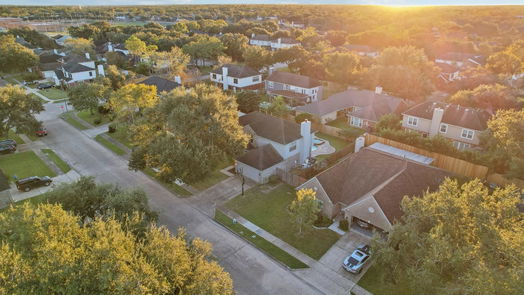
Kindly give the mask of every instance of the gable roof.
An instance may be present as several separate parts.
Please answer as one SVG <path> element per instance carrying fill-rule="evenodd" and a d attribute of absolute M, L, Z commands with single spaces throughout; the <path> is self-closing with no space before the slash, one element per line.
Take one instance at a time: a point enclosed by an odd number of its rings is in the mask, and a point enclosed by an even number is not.
<path fill-rule="evenodd" d="M 482 131 L 487 128 L 487 122 L 491 116 L 487 111 L 464 107 L 459 105 L 443 103 L 441 102 L 424 102 L 413 107 L 402 114 L 431 120 L 433 116 L 433 112 L 435 108 L 440 108 L 444 109 L 444 115 L 443 113 L 442 123 L 444 123 L 465 128 Z"/>
<path fill-rule="evenodd" d="M 64 70 L 65 70 L 70 73 L 76 73 L 81 72 L 92 71 L 96 69 L 94 69 L 78 63 L 68 63 L 63 66 Z"/>
<path fill-rule="evenodd" d="M 59 55 L 59 54 L 47 52 L 44 52 L 39 55 L 39 59 L 40 63 L 44 64 L 47 63 L 51 63 L 58 62 L 58 60 L 63 58 L 63 56 Z"/>
<path fill-rule="evenodd" d="M 156 76 L 152 76 L 142 81 L 137 83 L 138 84 L 151 85 L 156 86 L 157 92 L 158 93 L 164 92 L 169 92 L 174 89 L 180 86 L 177 82 Z"/>
<path fill-rule="evenodd" d="M 352 107 L 356 107 L 360 108 L 359 110 L 352 112 L 353 116 L 373 121 L 377 121 L 383 115 L 391 113 L 397 113 L 399 114 L 408 107 L 408 103 L 400 98 L 383 94 L 378 94 L 373 91 L 367 90 L 358 90 L 353 89 L 338 93 L 337 93 L 324 100 L 316 101 L 302 106 L 298 106 L 296 110 L 318 116 L 322 116 L 333 112 L 346 109 Z"/>
<path fill-rule="evenodd" d="M 262 113 L 260 112 L 253 112 L 239 117 L 240 124 L 243 126 L 248 126 L 259 136 L 281 144 L 287 144 L 299 139 L 302 137 L 300 133 L 300 125 L 294 122 Z"/>
<path fill-rule="evenodd" d="M 257 71 L 249 67 L 231 64 L 227 64 L 212 71 L 211 72 L 213 73 L 222 75 L 222 68 L 225 68 L 224 67 L 228 69 L 228 76 L 236 78 L 242 78 L 260 75 L 261 74 Z"/>
<path fill-rule="evenodd" d="M 269 81 L 286 84 L 296 86 L 303 88 L 308 88 L 306 89 L 317 87 L 322 85 L 319 80 L 306 76 L 296 74 L 292 73 L 279 71 L 275 71 L 265 80 Z"/>
<path fill-rule="evenodd" d="M 72 55 L 68 55 L 64 57 L 63 57 L 65 62 L 68 63 L 77 63 L 93 61 L 89 59 L 88 59 L 83 55 L 78 55 L 74 54 Z"/>
<path fill-rule="evenodd" d="M 402 215 L 400 203 L 404 196 L 420 196 L 427 190 L 436 190 L 441 182 L 452 174 L 443 170 L 430 166 L 417 163 L 389 154 L 368 148 L 364 148 L 360 152 L 352 154 L 334 166 L 322 172 L 315 177 L 322 187 L 333 204 L 339 203 L 350 205 L 371 192 L 375 199 L 391 223 Z"/>
<path fill-rule="evenodd" d="M 274 148 L 270 143 L 248 151 L 243 155 L 236 159 L 238 161 L 245 164 L 257 169 L 258 170 L 264 170 L 269 168 L 283 161 L 283 159 L 280 155 Z"/>
<path fill-rule="evenodd" d="M 49 63 L 43 63 L 39 64 L 39 67 L 41 71 L 48 71 L 57 69 L 61 67 L 62 65 L 61 63 L 57 62 L 51 62 Z"/>
<path fill-rule="evenodd" d="M 254 34 L 251 38 L 252 40 L 269 41 L 270 41 L 270 36 L 266 34 Z"/>

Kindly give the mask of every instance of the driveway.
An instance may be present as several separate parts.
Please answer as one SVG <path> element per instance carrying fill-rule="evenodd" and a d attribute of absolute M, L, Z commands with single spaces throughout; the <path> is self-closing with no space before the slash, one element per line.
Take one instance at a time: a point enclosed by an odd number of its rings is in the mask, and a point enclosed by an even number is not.
<path fill-rule="evenodd" d="M 212 243 L 215 255 L 220 263 L 232 276 L 236 292 L 240 294 L 325 294 L 280 265 L 246 242 L 216 223 L 208 216 L 202 212 L 208 213 L 209 207 L 203 205 L 201 197 L 195 200 L 178 198 L 159 184 L 140 172 L 133 172 L 128 169 L 126 160 L 110 152 L 98 143 L 56 116 L 61 113 L 58 104 L 46 104 L 47 111 L 38 116 L 43 121 L 50 134 L 41 140 L 58 153 L 81 175 L 93 175 L 99 183 L 114 183 L 127 188 L 138 187 L 144 190 L 148 195 L 151 207 L 159 213 L 159 223 L 174 232 L 180 227 L 184 227 L 189 235 L 199 237 Z"/>

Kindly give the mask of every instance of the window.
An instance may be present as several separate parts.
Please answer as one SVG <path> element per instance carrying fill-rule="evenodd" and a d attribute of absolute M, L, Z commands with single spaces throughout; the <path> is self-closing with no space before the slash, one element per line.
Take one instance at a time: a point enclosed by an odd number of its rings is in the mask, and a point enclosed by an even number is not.
<path fill-rule="evenodd" d="M 352 116 L 351 118 L 350 125 L 358 127 L 362 127 L 362 119 L 355 117 Z"/>
<path fill-rule="evenodd" d="M 417 126 L 418 124 L 418 118 L 414 117 L 408 117 L 407 124 L 411 126 Z"/>
<path fill-rule="evenodd" d="M 446 133 L 448 128 L 448 125 L 443 123 L 441 123 L 440 128 L 440 133 Z"/>
<path fill-rule="evenodd" d="M 271 81 L 267 81 L 267 87 L 270 88 L 274 88 L 274 83 Z"/>
<path fill-rule="evenodd" d="M 238 79 L 236 78 L 233 79 L 233 84 L 238 84 Z"/>
<path fill-rule="evenodd" d="M 93 73 L 91 72 L 89 72 L 89 76 L 92 77 L 93 75 Z"/>
<path fill-rule="evenodd" d="M 290 85 L 286 84 L 284 86 L 285 91 L 286 90 L 290 90 Z"/>
<path fill-rule="evenodd" d="M 260 77 L 259 76 L 255 76 L 252 78 L 252 82 L 259 82 L 260 81 Z"/>
<path fill-rule="evenodd" d="M 295 150 L 296 150 L 297 147 L 295 142 L 294 144 L 289 147 L 289 152 L 291 152 Z"/>
<path fill-rule="evenodd" d="M 217 75 L 216 74 L 212 74 L 212 78 L 215 79 L 217 79 Z"/>
<path fill-rule="evenodd" d="M 474 136 L 474 131 L 469 129 L 462 129 L 461 137 L 467 139 L 472 140 Z"/>
<path fill-rule="evenodd" d="M 457 141 L 454 141 L 453 144 L 453 146 L 459 150 L 462 150 L 470 148 L 472 146 L 468 143 L 465 143 Z"/>
<path fill-rule="evenodd" d="M 301 92 L 303 93 L 301 94 L 306 94 L 306 90 L 304 89 L 303 88 Z"/>

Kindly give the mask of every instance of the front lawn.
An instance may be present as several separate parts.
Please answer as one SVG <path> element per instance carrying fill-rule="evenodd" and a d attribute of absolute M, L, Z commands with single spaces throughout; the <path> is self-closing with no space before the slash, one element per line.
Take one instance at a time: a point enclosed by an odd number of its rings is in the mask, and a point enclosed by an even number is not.
<path fill-rule="evenodd" d="M 261 190 L 266 186 L 256 187 L 246 192 L 245 196 L 238 196 L 226 203 L 227 207 L 265 230 L 281 239 L 302 252 L 317 260 L 339 239 L 339 235 L 328 229 L 315 229 L 312 227 L 304 232 L 301 236 L 298 236 L 296 227 L 291 223 L 288 208 L 292 201 L 296 196 L 294 188 L 286 184 L 282 184 L 271 191 L 266 193 Z"/>
<path fill-rule="evenodd" d="M 63 173 L 66 173 L 70 171 L 71 169 L 69 165 L 56 154 L 53 150 L 49 149 L 42 149 L 42 152 L 52 161 L 61 169 Z"/>
<path fill-rule="evenodd" d="M 57 175 L 46 165 L 44 161 L 37 156 L 33 151 L 27 151 L 18 153 L 0 156 L 0 166 L 6 175 L 12 181 L 15 174 L 19 179 L 28 177 L 33 176 L 46 176 L 53 177 Z"/>
<path fill-rule="evenodd" d="M 10 139 L 14 140 L 17 144 L 23 144 L 25 143 L 23 139 L 17 134 L 13 131 L 11 129 L 8 133 L 7 137 L 0 137 L 0 140 Z"/>
<path fill-rule="evenodd" d="M 109 136 L 131 149 L 133 148 L 133 145 L 132 145 L 128 135 L 128 130 L 125 125 L 121 124 L 117 124 L 115 125 L 116 129 L 115 132 L 111 133 L 105 133 Z"/>
<path fill-rule="evenodd" d="M 227 167 L 232 165 L 232 160 L 226 160 L 218 165 L 217 168 L 212 171 L 205 177 L 199 181 L 194 183 L 189 184 L 195 188 L 202 191 L 228 178 L 228 176 L 221 172 L 219 171 Z"/>
<path fill-rule="evenodd" d="M 215 220 L 231 230 L 260 249 L 266 253 L 270 256 L 284 264 L 293 269 L 307 268 L 308 266 L 288 253 L 241 225 L 242 224 L 235 223 L 227 216 L 223 213 L 219 211 L 216 211 Z"/>
<path fill-rule="evenodd" d="M 89 129 L 85 126 L 74 117 L 72 113 L 68 112 L 70 113 L 65 113 L 60 116 L 61 118 L 74 127 L 80 130 L 84 130 Z"/>
<path fill-rule="evenodd" d="M 95 110 L 92 114 L 90 110 L 84 110 L 77 113 L 77 116 L 81 119 L 94 126 L 99 125 L 106 124 L 104 123 L 109 123 L 110 121 L 108 116 L 105 116 L 99 113 Z M 98 120 L 98 123 L 94 122 Z"/>
<path fill-rule="evenodd" d="M 157 175 L 157 173 L 150 168 L 147 168 L 142 171 L 147 175 L 148 175 L 153 178 L 166 188 L 175 194 L 178 195 L 183 198 L 188 197 L 192 195 L 192 193 L 188 191 L 184 188 L 180 186 L 173 182 L 166 182 L 160 179 Z"/>
<path fill-rule="evenodd" d="M 116 145 L 102 136 L 103 135 L 97 135 L 95 138 L 95 140 L 113 152 L 118 155 L 122 155 L 126 154 L 126 152 Z"/>
<path fill-rule="evenodd" d="M 396 295 L 413 294 L 417 294 L 416 292 L 412 292 L 405 282 L 391 287 L 390 283 L 386 285 L 381 282 L 380 277 L 382 274 L 383 270 L 376 266 L 374 263 L 367 271 L 362 278 L 358 281 L 358 285 L 362 287 L 373 294 L 377 295 L 386 294 Z"/>
<path fill-rule="evenodd" d="M 58 100 L 67 99 L 67 92 L 64 91 L 60 89 L 56 88 L 52 87 L 54 88 L 45 89 L 37 91 L 42 95 L 52 100 Z"/>

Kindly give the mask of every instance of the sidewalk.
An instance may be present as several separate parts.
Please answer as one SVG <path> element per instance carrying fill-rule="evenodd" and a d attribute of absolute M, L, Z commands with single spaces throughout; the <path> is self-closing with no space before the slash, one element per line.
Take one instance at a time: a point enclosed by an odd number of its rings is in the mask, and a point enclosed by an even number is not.
<path fill-rule="evenodd" d="M 77 180 L 82 176 L 75 171 L 71 169 L 68 173 L 57 176 L 53 178 L 53 182 L 51 186 L 45 187 L 36 188 L 28 192 L 21 192 L 15 187 L 10 188 L 11 197 L 15 203 L 27 199 L 40 195 L 47 192 L 51 190 L 58 185 L 64 183 L 69 183 L 73 182 Z"/>

